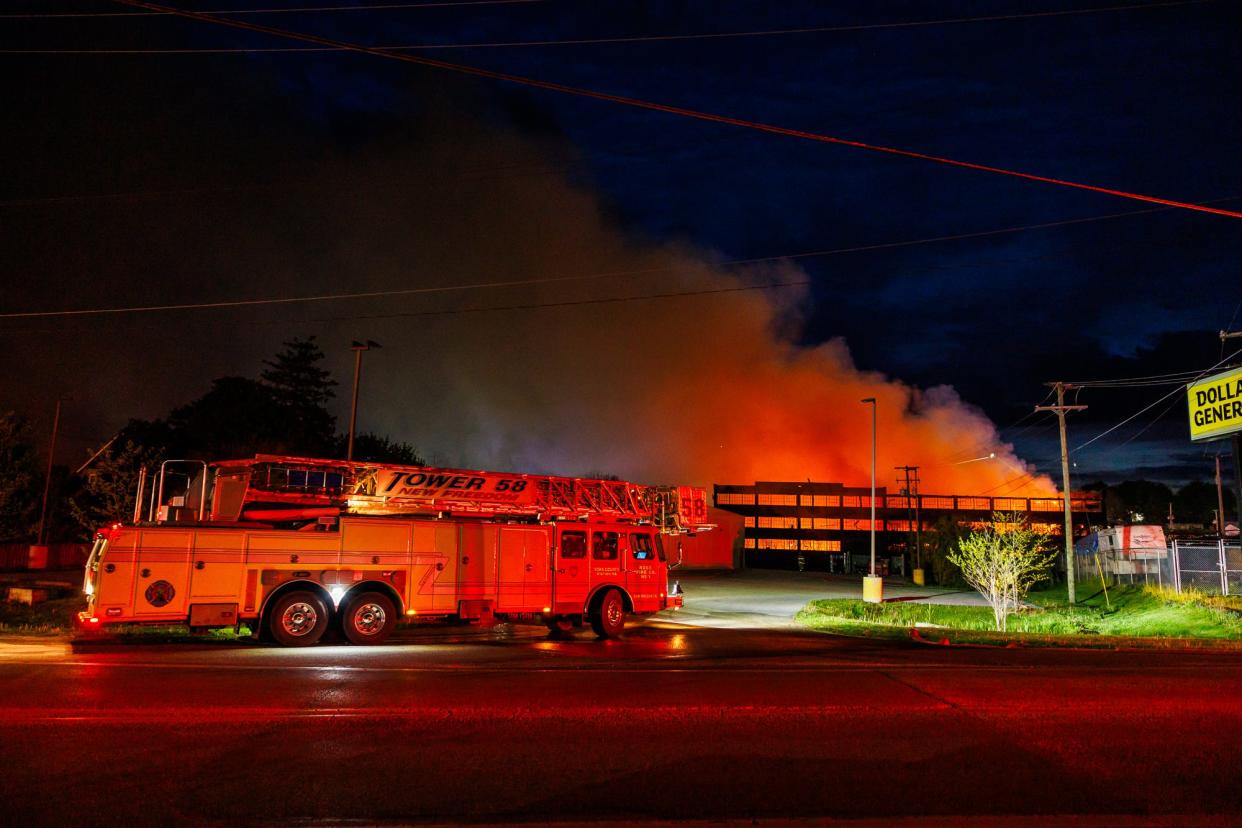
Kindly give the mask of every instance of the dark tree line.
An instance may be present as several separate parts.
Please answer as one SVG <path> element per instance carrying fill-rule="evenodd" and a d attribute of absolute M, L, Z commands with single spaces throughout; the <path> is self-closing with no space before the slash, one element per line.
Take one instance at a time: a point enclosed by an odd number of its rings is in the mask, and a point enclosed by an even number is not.
<path fill-rule="evenodd" d="M 319 457 L 345 457 L 347 437 L 327 407 L 335 397 L 336 382 L 322 364 L 324 355 L 313 337 L 286 341 L 281 351 L 265 363 L 257 379 L 233 376 L 216 379 L 206 393 L 155 420 L 131 420 L 100 455 L 77 477 L 60 467 L 53 471 L 53 495 L 48 535 L 55 541 L 87 537 L 96 527 L 131 517 L 138 470 L 144 465 L 152 469 L 165 459 L 217 460 L 248 457 L 259 453 Z M 28 424 L 13 412 L 0 415 L 0 542 L 24 542 L 34 540 L 45 471 Z M 355 438 L 354 460 L 420 465 L 426 462 L 410 443 L 364 432 Z"/>

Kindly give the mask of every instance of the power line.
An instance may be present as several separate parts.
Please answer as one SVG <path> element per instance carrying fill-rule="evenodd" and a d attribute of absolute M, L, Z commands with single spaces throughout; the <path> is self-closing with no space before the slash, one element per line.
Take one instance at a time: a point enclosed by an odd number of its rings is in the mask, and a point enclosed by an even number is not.
<path fill-rule="evenodd" d="M 64 317 L 189 310 L 217 309 L 239 307 L 387 297 L 465 291 L 469 290 L 532 285 L 603 278 L 610 276 L 644 273 L 649 271 L 638 270 L 607 273 L 472 283 L 460 285 L 359 292 L 241 300 L 69 310 L 0 313 L 0 319 Z"/>
<path fill-rule="evenodd" d="M 874 144 L 666 104 L 466 65 L 451 63 L 419 55 L 401 54 L 330 38 L 158 5 L 144 0 L 114 0 L 124 5 L 175 14 L 189 19 L 343 49 L 472 76 L 485 78 L 652 111 L 773 134 L 915 159 L 963 169 L 968 169 L 1171 207 L 1242 219 L 1242 212 L 1232 211 L 1061 179 L 898 148 Z"/>
<path fill-rule="evenodd" d="M 0 319 L 20 319 L 103 315 L 242 307 L 362 299 L 532 285 L 668 272 L 677 268 L 667 267 L 609 271 L 595 273 L 519 280 L 493 281 L 450 286 L 253 299 L 137 306 L 41 311 L 17 311 L 0 313 Z M 918 245 L 961 240 L 1119 218 L 1167 210 L 1173 208 L 1157 208 L 1050 222 L 884 243 L 789 253 L 712 262 L 715 267 L 739 267 L 790 260 L 877 251 Z M 1213 202 L 1236 200 L 1239 195 L 1213 200 Z M 204 192 L 200 190 L 162 191 L 158 195 L 173 192 Z M 115 194 L 122 197 L 132 194 Z"/>
<path fill-rule="evenodd" d="M 983 450 L 990 450 L 997 441 L 989 441 L 973 444 L 936 461 L 935 467 L 954 465 L 962 455 L 973 454 Z M 1040 412 L 1031 410 L 1018 419 L 1006 426 L 996 429 L 998 438 L 1004 432 L 1015 428 Z M 1039 423 L 1032 423 L 1004 440 L 1006 442 L 1014 440 L 1018 436 L 1027 431 Z M 1046 396 L 1041 403 L 1047 400 Z M 1049 392 L 1049 397 L 1054 392 Z"/>
<path fill-rule="evenodd" d="M 347 5 L 249 9 L 251 8 L 203 10 L 203 14 L 225 14 L 236 15 L 388 10 L 407 10 L 411 9 L 541 3 L 546 0 L 434 0 L 433 2 L 356 5 Z M 139 12 L 64 12 L 42 13 L 10 13 L 0 14 L 0 19 L 59 19 L 147 17 L 170 16 L 172 12 L 143 11 Z"/>
<path fill-rule="evenodd" d="M 1173 0 L 1167 2 L 1042 11 L 1004 15 L 993 15 L 884 23 L 739 31 L 606 37 L 449 43 L 393 44 L 372 47 L 392 51 L 450 50 L 652 43 L 852 32 L 986 22 L 997 22 L 1162 8 L 1213 3 L 1218 0 Z M 3 53 L 38 54 L 91 54 L 95 55 L 281 53 L 345 51 L 341 47 L 204 47 L 200 48 L 7 50 Z M 294 9 L 226 10 L 207 11 L 202 14 L 240 14 L 353 10 L 364 9 L 407 8 L 406 4 L 393 6 L 327 7 Z M 168 12 L 130 12 L 123 13 L 86 14 L 73 16 L 110 16 L 114 17 L 169 16 Z M 536 2 L 540 0 L 508 0 L 508 2 Z"/>
<path fill-rule="evenodd" d="M 268 325 L 278 325 L 406 318 L 450 316 L 470 314 L 598 305 L 716 295 L 768 290 L 809 285 L 811 280 L 794 280 L 790 281 L 728 287 L 640 294 L 628 296 L 484 306 L 439 310 L 343 315 L 305 319 L 266 319 L 237 324 Z M 0 335 L 10 334 L 52 333 L 53 329 L 0 329 Z"/>
<path fill-rule="evenodd" d="M 0 313 L 0 319 L 43 318 L 223 308 L 333 301 L 433 293 L 599 279 L 617 276 L 641 275 L 673 271 L 675 266 L 614 271 L 534 279 L 486 282 L 426 288 L 344 293 L 242 300 L 67 310 L 10 312 Z M 715 267 L 737 267 L 783 261 L 876 251 L 1058 227 L 1167 211 L 1173 208 L 1155 208 L 979 231 L 840 248 L 814 250 L 711 262 Z M 99 198 L 210 192 L 210 188 L 136 193 L 101 194 Z M 63 196 L 39 201 L 64 201 L 97 196 Z M 1236 200 L 1242 196 L 1230 196 L 1200 203 L 1215 203 Z M 1032 411 L 1001 431 L 1012 429 L 1036 412 Z M 1072 383 L 1076 386 L 1094 386 L 1108 381 Z M 17 203 L 25 204 L 37 201 L 28 199 Z M 0 208 L 12 203 L 0 201 Z"/>
<path fill-rule="evenodd" d="M 1173 377 L 1168 379 L 1137 382 L 1095 383 L 1075 386 L 1076 392 L 1084 388 L 1113 389 L 1120 389 L 1162 387 L 1174 385 L 1183 385 L 1196 375 L 1192 373 L 1188 373 L 1180 377 Z"/>
<path fill-rule="evenodd" d="M 1113 385 L 1125 385 L 1133 383 L 1156 382 L 1164 382 L 1172 380 L 1180 381 L 1181 378 L 1199 373 L 1193 370 L 1183 371 L 1137 377 L 1075 382 L 1068 382 L 1067 385 L 1077 388 L 1086 387 L 1103 387 Z"/>
<path fill-rule="evenodd" d="M 1027 472 L 1014 477 L 979 493 L 980 496 L 988 495 L 1006 488 L 1018 481 L 1033 480 L 1038 476 L 1039 472 L 1033 473 Z"/>
<path fill-rule="evenodd" d="M 1127 445 L 1135 440 L 1147 431 L 1158 422 L 1168 415 L 1181 401 L 1175 397 L 1170 404 L 1143 427 L 1121 443 L 1121 446 Z"/>
<path fill-rule="evenodd" d="M 1180 383 L 1179 386 L 1142 409 L 1073 449 L 1076 452 L 1088 446 L 1145 413 L 1170 397 L 1181 392 L 1182 388 Z M 1199 373 L 1194 379 L 1197 380 L 1236 356 L 1242 353 L 1242 348 L 1223 358 L 1215 364 Z"/>

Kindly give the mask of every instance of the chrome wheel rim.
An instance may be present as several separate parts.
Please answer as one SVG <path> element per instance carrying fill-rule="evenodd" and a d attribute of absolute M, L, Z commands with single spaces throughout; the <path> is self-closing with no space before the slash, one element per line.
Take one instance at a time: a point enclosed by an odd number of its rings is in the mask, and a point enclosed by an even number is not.
<path fill-rule="evenodd" d="M 285 609 L 281 617 L 281 624 L 284 631 L 293 636 L 303 636 L 308 634 L 315 628 L 318 618 L 318 614 L 315 607 L 306 602 L 295 602 Z"/>
<path fill-rule="evenodd" d="M 384 608 L 376 603 L 366 603 L 356 608 L 352 615 L 354 630 L 363 635 L 375 635 L 382 631 L 386 623 L 386 613 Z"/>
<path fill-rule="evenodd" d="M 616 626 L 622 619 L 622 609 L 620 601 L 614 598 L 607 603 L 605 610 L 608 623 L 612 626 Z"/>

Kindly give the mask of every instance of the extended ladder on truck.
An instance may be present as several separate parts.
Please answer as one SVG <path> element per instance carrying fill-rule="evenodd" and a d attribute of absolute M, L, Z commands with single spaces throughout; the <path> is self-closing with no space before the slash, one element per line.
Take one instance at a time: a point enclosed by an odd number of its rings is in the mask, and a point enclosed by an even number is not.
<path fill-rule="evenodd" d="M 640 485 L 624 481 L 368 463 L 259 454 L 253 458 L 195 464 L 197 473 L 187 476 L 186 495 L 168 506 L 161 504 L 169 466 L 183 461 L 167 461 L 145 495 L 140 489 L 134 519 L 139 522 L 145 501 L 148 522 L 249 522 L 279 524 L 314 521 L 342 515 L 418 515 L 528 518 L 537 521 L 598 519 L 654 525 L 663 534 L 693 533 L 707 528 L 706 491 L 701 487 Z"/>

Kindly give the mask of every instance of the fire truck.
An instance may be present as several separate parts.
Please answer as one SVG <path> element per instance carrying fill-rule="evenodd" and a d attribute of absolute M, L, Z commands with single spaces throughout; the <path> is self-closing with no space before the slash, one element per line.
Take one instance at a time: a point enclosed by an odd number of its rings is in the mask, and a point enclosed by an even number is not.
<path fill-rule="evenodd" d="M 678 536 L 707 530 L 705 489 L 685 486 L 646 486 L 617 481 L 258 455 L 253 458 L 215 462 L 166 461 L 155 471 L 140 470 L 133 521 L 98 531 L 86 567 L 84 590 L 89 604 L 78 620 L 87 631 L 114 624 L 181 624 L 196 630 L 245 625 L 265 639 L 287 646 L 314 646 L 332 629 L 354 645 L 385 642 L 400 620 L 536 621 L 565 634 L 588 624 L 601 639 L 621 634 L 628 614 L 641 615 L 681 606 L 680 587 L 668 584 L 670 546 L 679 552 Z"/>

